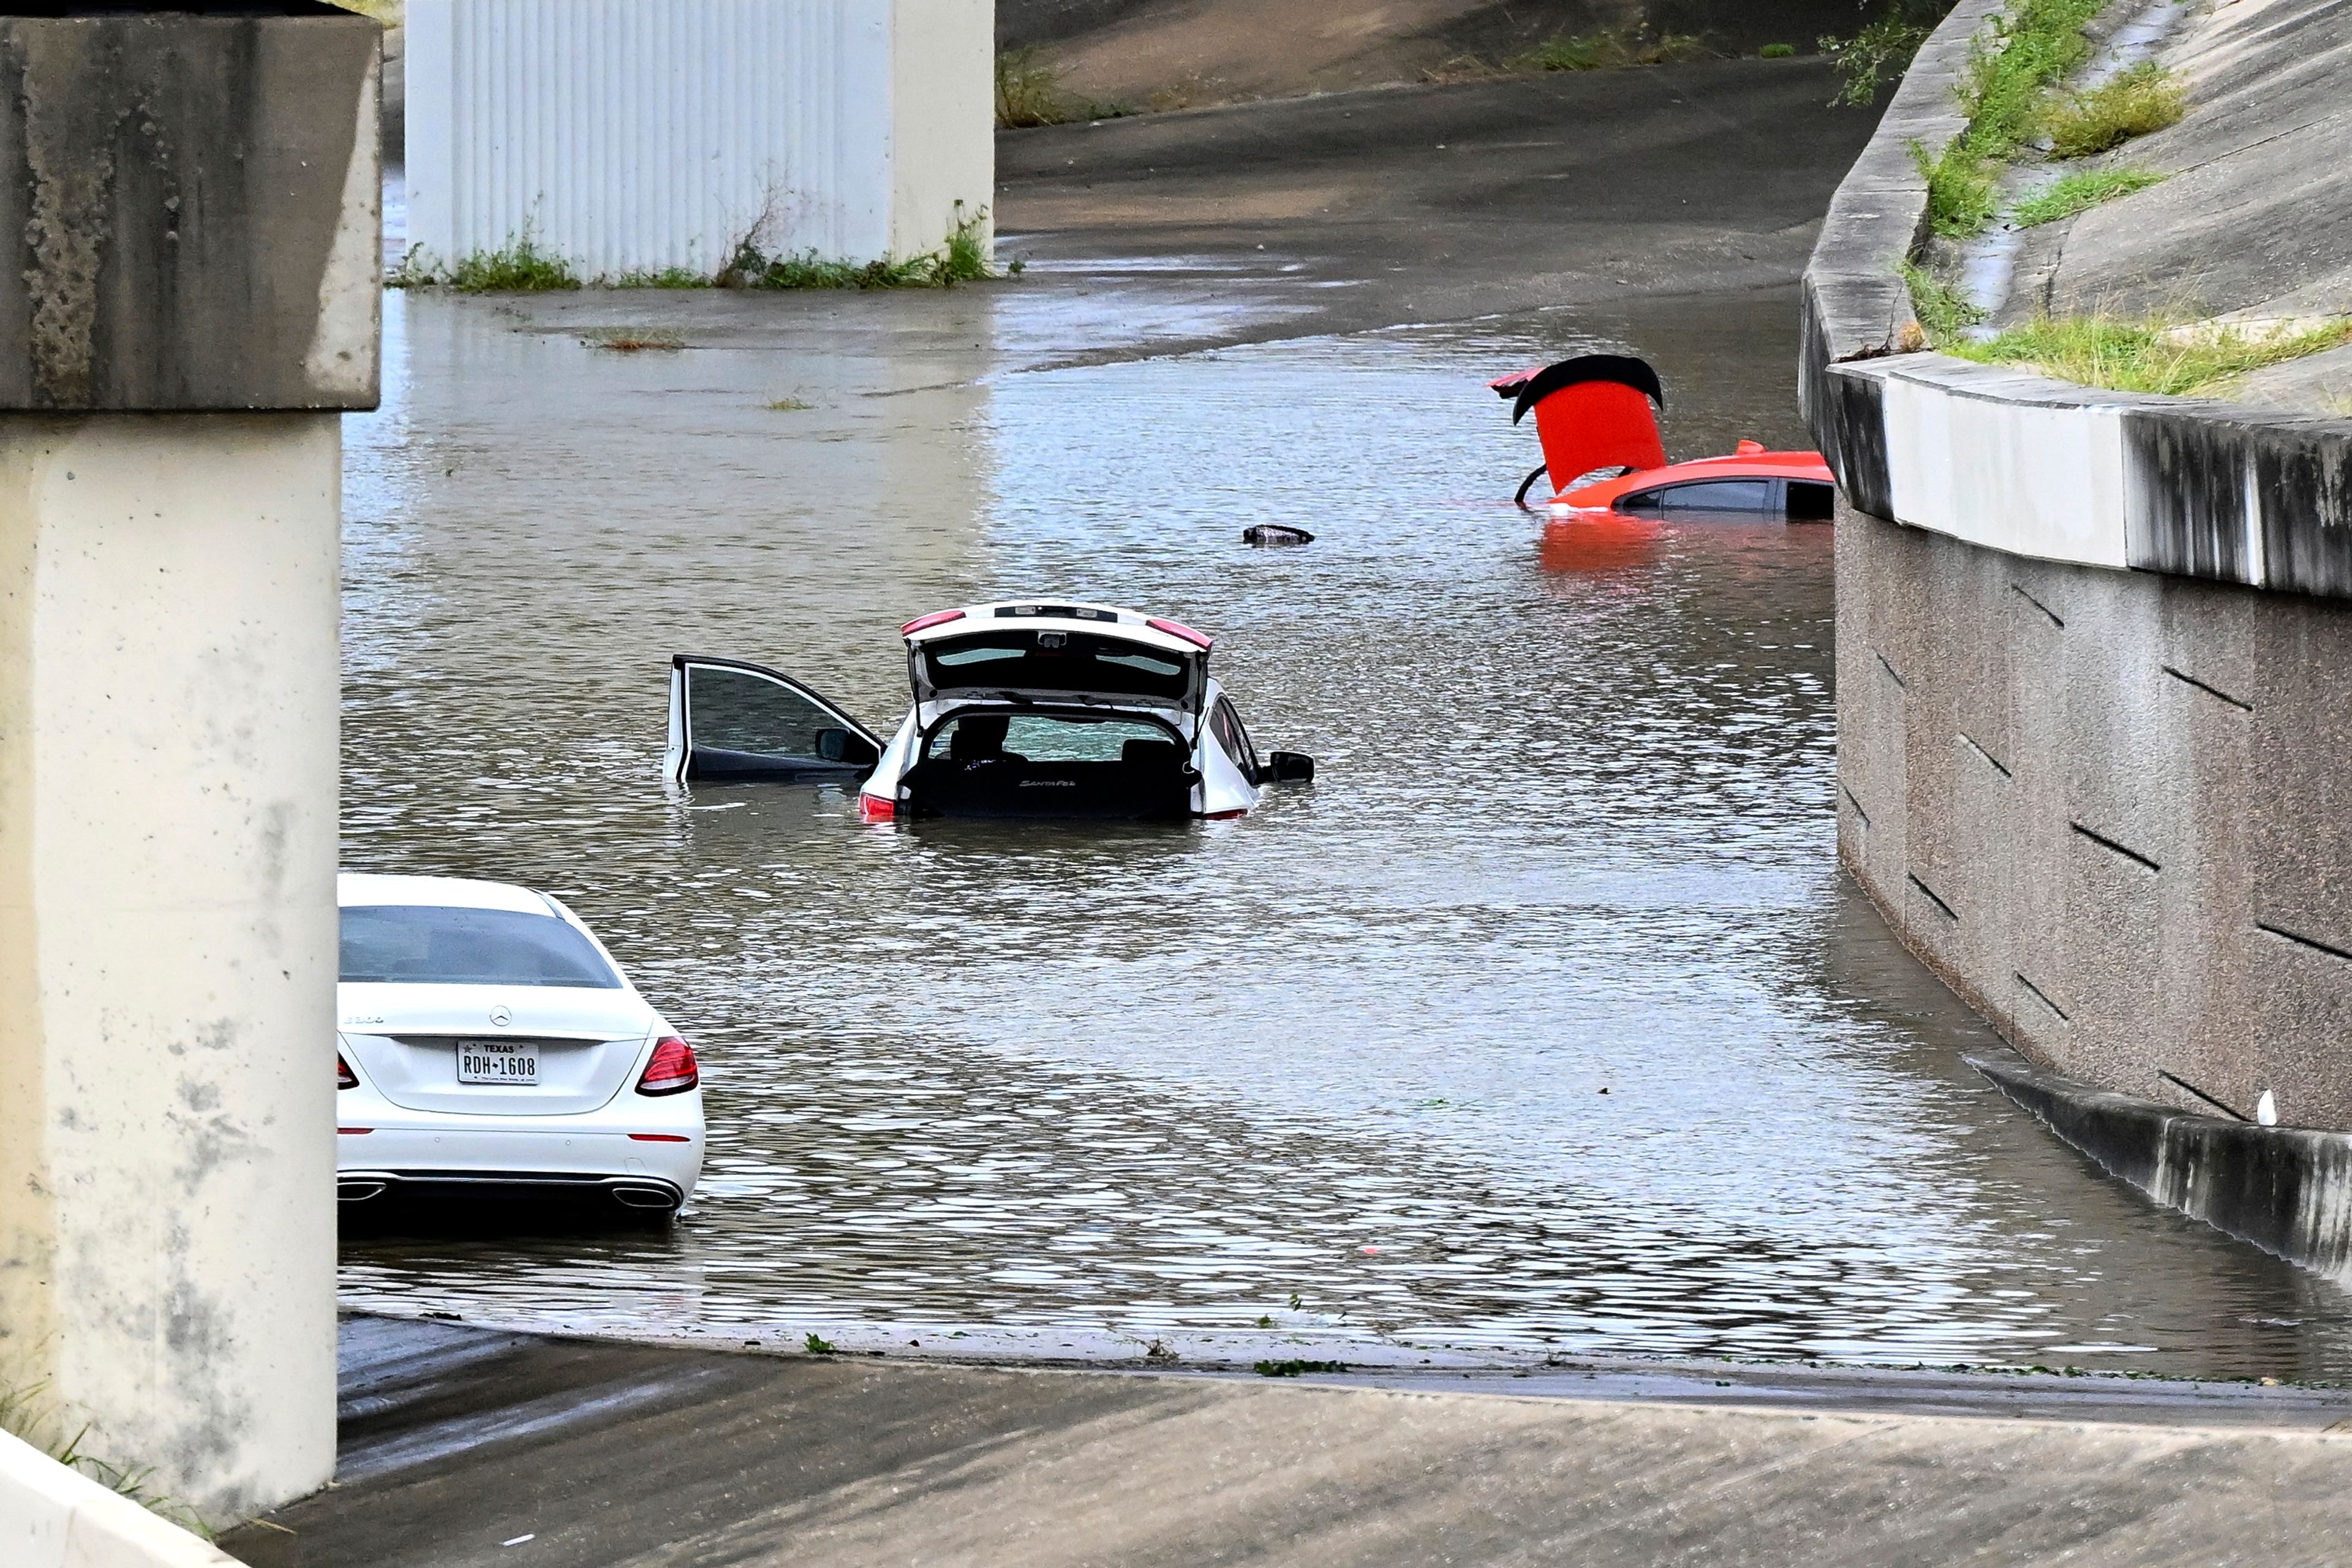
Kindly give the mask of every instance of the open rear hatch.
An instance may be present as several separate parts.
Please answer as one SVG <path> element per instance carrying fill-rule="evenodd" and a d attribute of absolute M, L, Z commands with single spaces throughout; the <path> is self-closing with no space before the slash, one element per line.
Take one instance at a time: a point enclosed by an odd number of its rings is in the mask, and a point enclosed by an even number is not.
<path fill-rule="evenodd" d="M 900 807 L 916 816 L 1126 819 L 1180 818 L 1190 815 L 1196 783 L 1188 736 L 1205 682 L 1205 651 L 1160 631 L 1124 627 L 1109 613 L 1071 608 L 1046 611 L 1055 620 L 1097 620 L 1103 629 L 1047 624 L 1004 613 L 910 643 L 908 660 L 922 738 L 900 781 Z"/>

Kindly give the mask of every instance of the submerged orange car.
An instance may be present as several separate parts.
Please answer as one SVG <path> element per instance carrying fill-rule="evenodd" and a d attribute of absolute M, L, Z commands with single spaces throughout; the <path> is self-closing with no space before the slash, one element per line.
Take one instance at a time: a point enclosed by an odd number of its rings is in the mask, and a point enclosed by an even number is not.
<path fill-rule="evenodd" d="M 1522 481 L 1515 500 L 1522 508 L 1538 479 L 1553 478 L 1552 507 L 1651 515 L 1698 512 L 1776 516 L 1793 521 L 1829 521 L 1833 515 L 1834 479 L 1819 452 L 1770 451 L 1759 443 L 1743 439 L 1731 455 L 1668 464 L 1651 406 L 1664 409 L 1664 390 L 1653 367 L 1632 356 L 1586 355 L 1496 379 L 1488 385 L 1513 405 L 1514 425 L 1533 410 L 1545 460 Z"/>

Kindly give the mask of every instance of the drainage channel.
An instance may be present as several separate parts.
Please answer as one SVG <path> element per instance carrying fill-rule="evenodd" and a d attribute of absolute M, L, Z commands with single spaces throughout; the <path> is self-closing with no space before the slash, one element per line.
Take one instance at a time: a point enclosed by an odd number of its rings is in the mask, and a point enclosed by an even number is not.
<path fill-rule="evenodd" d="M 758 301 L 697 301 L 697 351 L 624 358 L 459 299 L 394 300 L 385 411 L 349 425 L 344 858 L 352 868 L 505 877 L 548 889 L 582 911 L 704 1058 L 711 1134 L 704 1184 L 670 1230 L 467 1228 L 347 1237 L 341 1278 L 347 1305 L 698 1336 L 778 1322 L 906 1324 L 908 1332 L 1295 1333 L 1306 1343 L 1438 1342 L 1475 1351 L 2055 1366 L 2284 1378 L 2352 1373 L 2352 1313 L 2340 1289 L 2148 1205 L 2062 1148 L 1958 1060 L 1991 1037 L 1901 951 L 1834 868 L 1833 531 L 1826 525 L 1548 522 L 1509 504 L 1531 456 L 1482 384 L 1500 373 L 1591 349 L 1639 349 L 1664 373 L 1676 455 L 1794 441 L 1791 292 L 1690 298 L 1605 322 L 1563 311 L 1026 373 L 1006 344 L 1098 308 L 1086 279 L 1042 278 L 1015 296 L 831 302 L 781 329 Z M 1131 604 L 1204 627 L 1256 744 L 1316 754 L 1318 778 L 1237 822 L 1150 828 L 865 825 L 839 789 L 734 784 L 666 795 L 656 778 L 668 655 L 685 647 L 779 666 L 884 726 L 907 700 L 895 626 L 927 609 L 1028 592 Z M 1312 546 L 1254 552 L 1240 535 L 1263 522 L 1305 526 Z"/>

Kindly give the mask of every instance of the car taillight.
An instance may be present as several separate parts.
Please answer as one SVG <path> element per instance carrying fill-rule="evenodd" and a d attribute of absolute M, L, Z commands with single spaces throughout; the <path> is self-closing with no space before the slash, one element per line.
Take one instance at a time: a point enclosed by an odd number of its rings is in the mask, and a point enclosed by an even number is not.
<path fill-rule="evenodd" d="M 358 1086 L 359 1079 L 339 1051 L 337 1058 L 337 1089 L 347 1089 Z"/>
<path fill-rule="evenodd" d="M 698 1066 L 690 1047 L 679 1037 L 667 1037 L 660 1040 L 636 1087 L 636 1092 L 649 1096 L 669 1095 L 693 1089 L 698 1086 Z"/>
<path fill-rule="evenodd" d="M 895 803 L 887 797 L 861 793 L 859 799 L 861 819 L 867 822 L 893 821 L 897 813 Z"/>
<path fill-rule="evenodd" d="M 1162 618 L 1147 618 L 1146 626 L 1191 643 L 1205 650 L 1213 648 L 1213 638 L 1183 624 Z"/>
<path fill-rule="evenodd" d="M 931 626 L 946 624 L 965 618 L 965 611 L 959 609 L 930 613 L 902 625 L 901 635 L 905 637 Z"/>

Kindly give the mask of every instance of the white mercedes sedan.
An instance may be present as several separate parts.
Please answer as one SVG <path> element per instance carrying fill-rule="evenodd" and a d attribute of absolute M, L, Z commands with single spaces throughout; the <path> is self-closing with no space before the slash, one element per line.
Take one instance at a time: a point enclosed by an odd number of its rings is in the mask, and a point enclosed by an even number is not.
<path fill-rule="evenodd" d="M 345 875 L 337 879 L 341 917 L 338 1052 L 338 1193 L 345 1210 L 416 1197 L 480 1210 L 490 1201 L 519 1197 L 562 1200 L 649 1221 L 665 1221 L 690 1199 L 702 1168 L 705 1130 L 698 1064 L 689 1045 L 639 995 L 593 932 L 557 899 L 515 885 L 457 879 Z"/>

